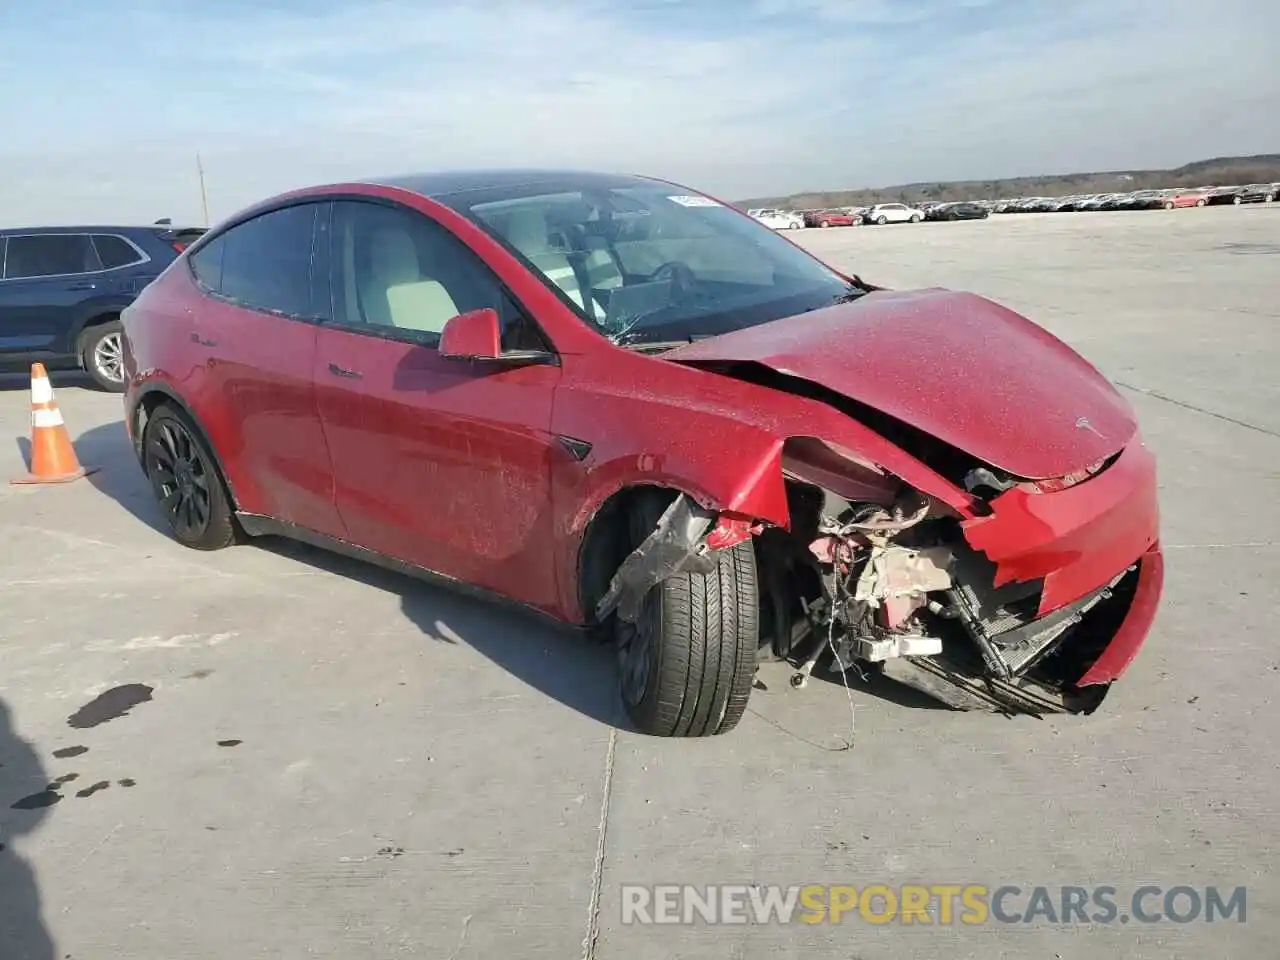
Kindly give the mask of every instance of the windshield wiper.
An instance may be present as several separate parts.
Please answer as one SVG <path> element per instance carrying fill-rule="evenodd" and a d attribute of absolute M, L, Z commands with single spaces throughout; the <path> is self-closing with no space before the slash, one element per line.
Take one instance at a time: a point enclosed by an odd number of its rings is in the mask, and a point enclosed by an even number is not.
<path fill-rule="evenodd" d="M 853 287 L 843 293 L 839 294 L 834 297 L 832 302 L 836 304 L 851 302 L 861 298 L 871 292 L 861 287 Z"/>

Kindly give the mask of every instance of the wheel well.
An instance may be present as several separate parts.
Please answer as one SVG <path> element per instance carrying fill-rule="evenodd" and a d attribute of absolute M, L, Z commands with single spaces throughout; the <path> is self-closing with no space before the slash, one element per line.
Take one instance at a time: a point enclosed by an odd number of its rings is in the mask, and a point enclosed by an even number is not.
<path fill-rule="evenodd" d="M 93 329 L 113 321 L 117 321 L 121 318 L 119 311 L 108 311 L 95 315 L 86 321 L 77 338 L 76 353 L 82 356 L 89 334 Z"/>
<path fill-rule="evenodd" d="M 186 404 L 164 390 L 152 389 L 140 397 L 132 415 L 134 420 L 132 434 L 134 441 L 135 451 L 140 463 L 143 463 L 142 440 L 148 421 L 158 407 L 163 404 L 171 406 L 182 415 L 208 450 L 225 491 L 232 510 L 238 509 L 238 501 L 221 459 L 201 421 L 187 408 Z"/>
<path fill-rule="evenodd" d="M 135 439 L 135 451 L 141 463 L 142 459 L 142 437 L 150 418 L 161 404 L 167 404 L 182 412 L 201 434 L 201 439 L 207 444 L 208 440 L 199 424 L 192 417 L 183 404 L 163 390 L 153 389 L 143 395 L 139 400 L 134 410 L 133 416 L 134 420 L 132 434 Z"/>
<path fill-rule="evenodd" d="M 579 554 L 578 574 L 579 598 L 586 621 L 593 622 L 595 606 L 606 592 L 617 569 L 633 548 L 630 533 L 629 518 L 637 503 L 646 497 L 661 495 L 672 501 L 681 491 L 655 485 L 638 485 L 623 488 L 609 497 L 596 512 L 588 523 Z"/>

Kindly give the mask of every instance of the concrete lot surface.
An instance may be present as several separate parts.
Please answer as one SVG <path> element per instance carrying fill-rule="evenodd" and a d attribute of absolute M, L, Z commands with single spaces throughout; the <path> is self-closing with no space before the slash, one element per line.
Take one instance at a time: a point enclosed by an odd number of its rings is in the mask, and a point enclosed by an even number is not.
<path fill-rule="evenodd" d="M 1051 328 L 1125 386 L 1161 463 L 1168 592 L 1152 641 L 1098 714 L 1083 719 L 1013 720 L 945 712 L 855 692 L 856 738 L 844 751 L 851 710 L 843 688 L 823 681 L 792 692 L 782 670 L 765 670 L 746 719 L 731 736 L 695 742 L 649 740 L 627 731 L 615 702 L 610 658 L 546 628 L 407 579 L 289 545 L 265 542 L 204 556 L 168 539 L 124 437 L 119 399 L 56 376 L 57 396 L 83 460 L 102 471 L 69 487 L 0 488 L 0 959 L 148 960 L 583 957 L 634 960 L 779 957 L 937 960 L 1273 957 L 1280 930 L 1280 878 L 1277 873 L 1280 659 L 1273 628 L 1280 578 L 1280 204 L 1254 208 L 1002 217 L 980 222 L 805 231 L 798 242 L 881 285 L 963 287 L 1004 302 Z M 623 926 L 619 890 L 626 883 L 1116 886 L 1120 903 L 1140 885 L 1248 887 L 1245 923 L 873 925 L 855 916 L 838 925 Z M 28 423 L 27 379 L 0 381 L 0 475 L 19 474 Z"/>

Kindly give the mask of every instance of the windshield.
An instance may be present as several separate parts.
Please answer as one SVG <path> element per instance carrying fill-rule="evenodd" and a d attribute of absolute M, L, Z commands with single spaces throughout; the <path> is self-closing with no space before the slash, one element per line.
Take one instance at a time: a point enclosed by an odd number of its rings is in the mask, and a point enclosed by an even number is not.
<path fill-rule="evenodd" d="M 639 180 L 616 185 L 495 198 L 491 194 L 468 201 L 458 197 L 450 203 L 514 252 L 585 321 L 616 343 L 653 343 L 700 339 L 812 310 L 864 292 L 780 236 L 772 228 L 704 196 L 671 185 Z"/>

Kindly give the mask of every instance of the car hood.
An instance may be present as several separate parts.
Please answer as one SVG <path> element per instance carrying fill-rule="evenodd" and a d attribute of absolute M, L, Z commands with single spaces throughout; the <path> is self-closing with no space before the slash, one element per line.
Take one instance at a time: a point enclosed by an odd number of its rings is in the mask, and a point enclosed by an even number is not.
<path fill-rule="evenodd" d="M 1058 478 L 1092 465 L 1121 449 L 1137 431 L 1129 405 L 1095 368 L 1051 334 L 1011 310 L 973 294 L 933 289 L 917 291 L 877 291 L 850 302 L 732 332 L 667 351 L 664 359 L 701 368 L 750 362 L 826 388 L 927 434 L 1022 479 Z"/>

